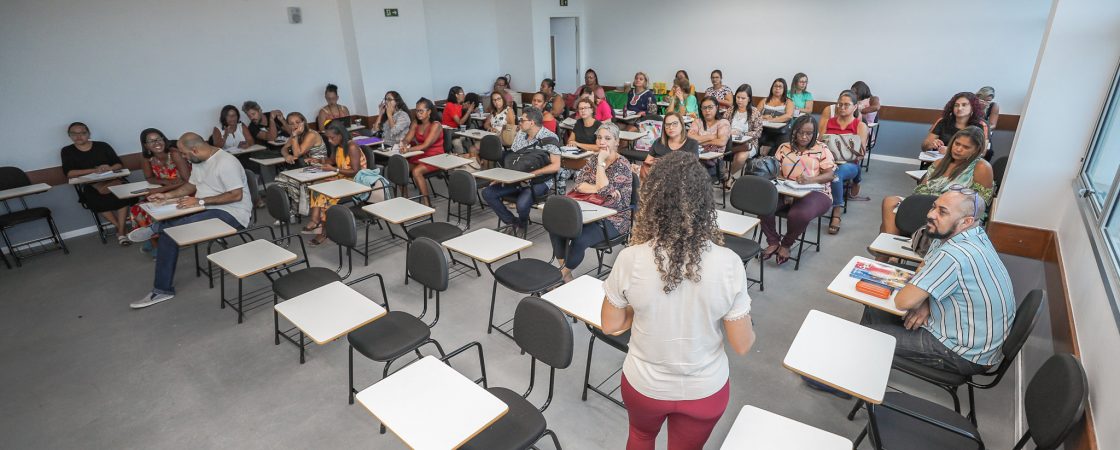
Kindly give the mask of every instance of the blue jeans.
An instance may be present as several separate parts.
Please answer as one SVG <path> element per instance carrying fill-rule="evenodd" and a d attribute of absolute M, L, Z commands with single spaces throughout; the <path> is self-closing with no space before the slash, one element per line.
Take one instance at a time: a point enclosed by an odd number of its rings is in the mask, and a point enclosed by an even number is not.
<path fill-rule="evenodd" d="M 584 258 L 585 251 L 591 246 L 599 243 L 605 240 L 603 231 L 605 226 L 607 237 L 612 238 L 618 237 L 619 233 L 613 223 L 605 219 L 601 221 L 602 225 L 598 222 L 583 225 L 581 233 L 577 238 L 569 240 L 550 233 L 555 258 L 565 260 L 565 266 L 570 270 L 575 270 L 580 264 Z"/>
<path fill-rule="evenodd" d="M 174 294 L 173 280 L 176 268 L 179 252 L 179 246 L 172 238 L 162 235 L 159 240 L 155 268 L 155 275 L 153 292 L 159 294 Z M 208 209 L 198 213 L 161 222 L 157 222 L 150 226 L 157 235 L 166 228 L 217 218 L 239 230 L 245 228 L 225 210 Z"/>
<path fill-rule="evenodd" d="M 831 187 L 834 207 L 844 206 L 844 183 L 850 180 L 854 184 L 859 184 L 862 180 L 861 176 L 862 172 L 860 167 L 857 163 L 851 162 L 847 162 L 838 165 L 835 169 L 836 178 L 831 183 Z"/>
<path fill-rule="evenodd" d="M 546 183 L 538 183 L 530 186 L 497 184 L 491 185 L 483 190 L 482 195 L 487 204 L 493 209 L 502 223 L 523 226 L 528 222 L 530 211 L 535 198 L 544 196 L 550 188 Z M 516 205 L 518 216 L 516 219 L 501 201 L 504 196 L 517 194 Z"/>
<path fill-rule="evenodd" d="M 902 318 L 886 312 L 866 306 L 860 323 L 870 328 L 892 336 L 896 338 L 895 356 L 910 360 L 926 366 L 963 375 L 972 375 L 988 371 L 987 367 L 972 362 L 962 357 L 948 348 L 924 328 L 908 330 L 903 325 Z"/>

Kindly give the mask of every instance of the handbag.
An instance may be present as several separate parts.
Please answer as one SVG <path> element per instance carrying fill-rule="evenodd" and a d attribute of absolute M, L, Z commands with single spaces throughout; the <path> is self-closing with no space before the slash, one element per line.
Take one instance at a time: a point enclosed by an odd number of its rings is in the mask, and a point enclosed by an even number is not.
<path fill-rule="evenodd" d="M 861 138 L 857 135 L 827 135 L 825 142 L 836 163 L 851 162 L 856 161 L 863 157 Z"/>
<path fill-rule="evenodd" d="M 514 124 L 507 123 L 502 129 L 500 133 L 500 138 L 501 142 L 504 147 L 508 147 L 512 146 L 516 136 L 517 130 Z"/>
<path fill-rule="evenodd" d="M 748 172 L 752 175 L 761 177 L 770 180 L 776 179 L 779 172 L 780 164 L 774 157 L 765 155 L 752 158 L 749 162 L 749 167 Z"/>
<path fill-rule="evenodd" d="M 575 200 L 579 201 L 583 201 L 597 205 L 602 205 L 605 203 L 605 199 L 600 195 L 596 193 L 584 193 L 572 190 L 573 191 L 566 194 L 566 196 Z"/>
<path fill-rule="evenodd" d="M 642 135 L 633 142 L 633 150 L 647 152 L 652 148 L 653 143 L 660 139 L 662 132 L 662 125 L 660 121 L 648 120 L 643 120 L 637 124 L 639 133 Z"/>

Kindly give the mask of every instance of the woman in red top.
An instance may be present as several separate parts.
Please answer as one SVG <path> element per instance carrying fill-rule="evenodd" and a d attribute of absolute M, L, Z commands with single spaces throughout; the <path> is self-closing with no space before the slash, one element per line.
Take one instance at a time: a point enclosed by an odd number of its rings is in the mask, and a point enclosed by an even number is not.
<path fill-rule="evenodd" d="M 545 94 L 541 92 L 538 92 L 533 94 L 531 105 L 541 110 L 543 117 L 542 126 L 555 134 L 558 125 L 557 120 L 552 114 L 551 111 L 545 108 L 546 100 Z"/>
<path fill-rule="evenodd" d="M 468 122 L 470 114 L 473 112 L 474 104 L 465 103 L 466 94 L 462 88 L 458 86 L 453 86 L 449 91 L 447 99 L 443 111 L 441 120 L 442 124 L 454 128 L 458 128 Z"/>
<path fill-rule="evenodd" d="M 857 116 L 858 106 L 858 96 L 850 90 L 840 92 L 836 104 L 822 112 L 822 120 L 820 126 L 820 132 L 821 136 L 832 135 L 857 135 L 860 139 L 860 147 L 840 153 L 847 155 L 859 155 L 853 159 L 841 159 L 834 153 L 835 162 L 837 166 L 835 170 L 836 178 L 830 183 L 833 196 L 833 211 L 828 233 L 837 234 L 840 229 L 840 217 L 845 198 L 844 183 L 851 181 L 846 199 L 854 201 L 869 201 L 869 197 L 859 195 L 861 179 L 861 169 L 860 162 L 866 151 L 869 134 L 869 130 L 866 124 Z"/>
<path fill-rule="evenodd" d="M 428 186 L 425 182 L 424 175 L 430 172 L 439 171 L 436 167 L 420 162 L 421 159 L 445 153 L 443 142 L 443 130 L 440 123 L 432 121 L 431 115 L 435 105 L 427 98 L 421 98 L 416 104 L 414 111 L 416 118 L 401 146 L 401 152 L 422 151 L 422 154 L 408 158 L 412 167 L 411 172 L 414 181 L 420 192 L 424 201 L 430 205 Z"/>

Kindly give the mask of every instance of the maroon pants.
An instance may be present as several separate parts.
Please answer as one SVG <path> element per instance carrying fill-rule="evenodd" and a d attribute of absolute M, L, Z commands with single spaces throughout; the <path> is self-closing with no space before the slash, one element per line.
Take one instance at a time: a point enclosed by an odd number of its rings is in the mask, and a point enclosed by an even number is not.
<path fill-rule="evenodd" d="M 768 245 L 778 244 L 784 247 L 789 248 L 793 246 L 812 220 L 826 213 L 832 205 L 832 200 L 825 194 L 814 190 L 804 197 L 794 200 L 792 204 L 787 206 L 782 206 L 778 209 L 788 208 L 786 233 L 783 237 L 777 233 L 776 224 L 776 219 L 775 215 L 760 216 L 762 232 L 766 235 Z"/>
<path fill-rule="evenodd" d="M 668 450 L 701 450 L 725 410 L 729 400 L 729 381 L 720 390 L 708 397 L 694 400 L 670 401 L 653 399 L 645 396 L 633 388 L 623 375 L 622 380 L 622 396 L 626 406 L 629 418 L 629 438 L 626 446 L 626 450 L 654 450 L 656 438 L 664 422 L 668 419 Z"/>

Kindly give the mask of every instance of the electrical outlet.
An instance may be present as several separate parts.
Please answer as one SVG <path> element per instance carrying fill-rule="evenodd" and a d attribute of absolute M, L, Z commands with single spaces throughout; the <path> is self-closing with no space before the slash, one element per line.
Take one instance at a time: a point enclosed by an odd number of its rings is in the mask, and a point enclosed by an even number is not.
<path fill-rule="evenodd" d="M 290 24 L 300 24 L 302 21 L 301 7 L 287 7 L 288 19 Z"/>
<path fill-rule="evenodd" d="M 385 17 L 397 17 L 399 16 L 398 9 L 394 8 L 386 8 L 385 10 L 384 8 L 384 13 Z"/>

